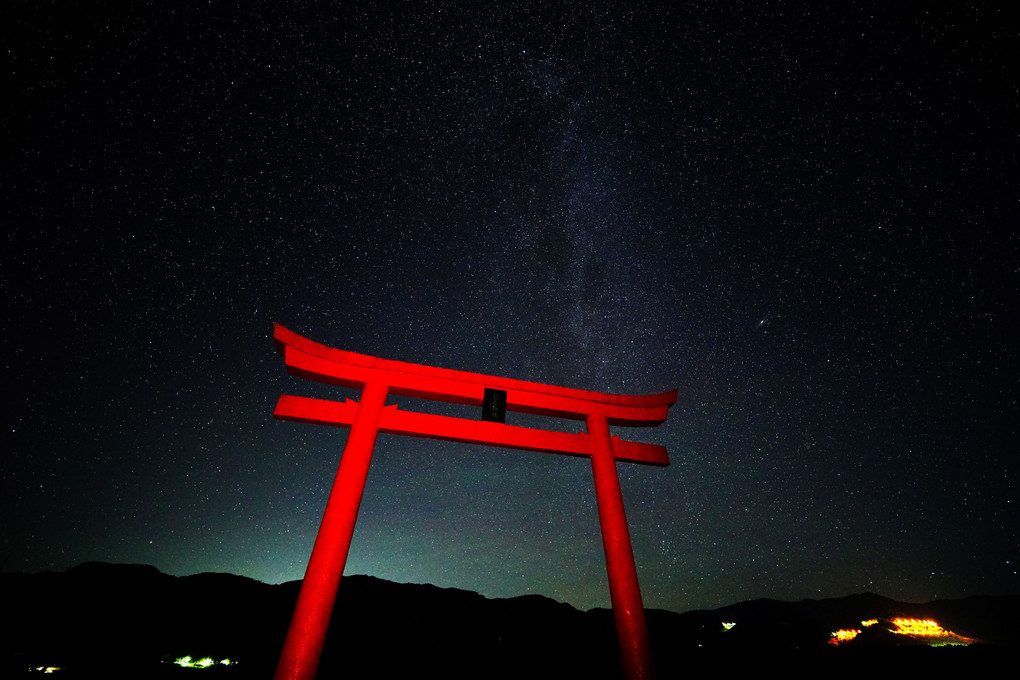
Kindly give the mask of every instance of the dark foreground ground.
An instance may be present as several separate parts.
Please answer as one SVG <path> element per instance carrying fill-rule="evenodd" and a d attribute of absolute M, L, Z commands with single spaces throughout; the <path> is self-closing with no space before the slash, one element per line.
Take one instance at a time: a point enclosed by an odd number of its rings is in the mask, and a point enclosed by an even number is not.
<path fill-rule="evenodd" d="M 729 654 L 715 652 L 690 654 L 657 668 L 659 678 L 687 678 L 709 674 L 731 677 L 741 674 L 802 678 L 828 676 L 890 677 L 894 675 L 947 677 L 951 673 L 983 673 L 1016 668 L 1017 655 L 1002 647 L 971 647 L 967 648 L 914 648 L 896 649 L 799 651 Z M 430 677 L 453 678 L 602 678 L 615 680 L 621 677 L 618 668 L 610 665 L 599 669 L 582 659 L 576 665 L 551 658 L 484 659 L 472 659 L 470 652 L 463 657 L 430 655 L 409 659 L 395 647 L 388 656 L 363 655 L 323 665 L 318 678 L 409 678 Z M 66 678 L 174 678 L 238 680 L 271 679 L 275 663 L 263 661 L 240 662 L 230 667 L 213 666 L 207 669 L 180 668 L 165 660 L 138 658 L 126 655 L 108 659 L 67 659 L 68 664 L 47 677 Z M 0 668 L 0 678 L 25 678 L 44 677 L 43 671 L 30 667 L 27 659 L 8 659 L 8 664 Z"/>
<path fill-rule="evenodd" d="M 174 578 L 147 566 L 91 563 L 61 573 L 0 574 L 0 679 L 42 676 L 48 667 L 57 678 L 180 678 L 271 679 L 300 584 L 295 582 L 274 586 L 223 573 Z M 651 642 L 659 679 L 711 675 L 778 673 L 785 677 L 876 676 L 989 672 L 1016 667 L 1019 631 L 1014 619 L 1020 597 L 989 597 L 918 604 L 900 603 L 870 593 L 837 599 L 788 602 L 761 600 L 684 614 L 657 610 L 648 611 Z M 353 576 L 342 580 L 318 678 L 557 678 L 614 679 L 622 677 L 610 610 L 581 611 L 538 595 L 492 601 L 472 592 Z M 859 627 L 862 619 L 878 618 L 884 622 L 898 616 L 933 619 L 972 645 L 932 647 L 922 641 L 892 634 L 884 623 L 870 627 L 854 641 L 838 648 L 827 644 L 834 629 Z M 180 668 L 173 660 L 185 656 L 232 661 L 203 668 Z"/>

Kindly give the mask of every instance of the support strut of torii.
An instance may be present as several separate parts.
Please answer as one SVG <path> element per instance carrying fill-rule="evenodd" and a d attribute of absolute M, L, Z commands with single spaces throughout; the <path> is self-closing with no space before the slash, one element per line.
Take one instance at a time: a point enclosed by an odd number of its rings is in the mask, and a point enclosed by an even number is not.
<path fill-rule="evenodd" d="M 312 551 L 274 680 L 312 680 L 315 675 L 341 577 L 345 566 L 377 433 L 381 432 L 591 458 L 610 592 L 625 678 L 632 680 L 649 678 L 653 675 L 647 627 L 615 461 L 665 466 L 670 463 L 665 447 L 626 441 L 610 434 L 609 426 L 655 426 L 664 422 L 678 392 L 636 396 L 607 394 L 375 358 L 324 346 L 275 324 L 274 339 L 290 373 L 321 382 L 361 389 L 361 400 L 341 402 L 281 395 L 273 415 L 279 419 L 351 428 Z M 384 403 L 390 394 L 483 407 L 481 421 L 405 411 Z M 587 432 L 574 434 L 505 425 L 505 410 L 585 421 Z"/>

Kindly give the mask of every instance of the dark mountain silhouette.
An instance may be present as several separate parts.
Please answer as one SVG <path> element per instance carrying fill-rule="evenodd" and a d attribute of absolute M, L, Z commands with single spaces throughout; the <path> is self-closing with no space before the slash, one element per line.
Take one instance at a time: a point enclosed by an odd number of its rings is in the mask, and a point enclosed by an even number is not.
<path fill-rule="evenodd" d="M 62 573 L 0 573 L 0 599 L 3 603 L 0 634 L 0 677 L 23 677 L 44 666 L 59 666 L 62 677 L 192 677 L 271 678 L 301 582 L 270 585 L 231 574 L 166 575 L 151 566 L 86 563 Z M 650 634 L 660 678 L 670 678 L 699 669 L 723 672 L 759 670 L 773 666 L 795 675 L 837 670 L 914 672 L 996 663 L 1015 656 L 1020 632 L 1014 618 L 1020 597 L 977 597 L 912 605 L 867 593 L 838 599 L 793 601 L 755 600 L 708 611 L 648 611 Z M 399 678 L 420 676 L 508 678 L 618 678 L 619 664 L 611 610 L 597 609 L 586 612 L 538 595 L 492 600 L 470 591 L 390 582 L 367 576 L 347 576 L 343 578 L 318 677 Z M 875 625 L 838 648 L 828 643 L 837 628 L 859 628 L 865 619 L 890 620 L 897 617 L 936 620 L 944 628 L 974 641 L 969 647 L 931 648 L 923 640 L 890 633 L 888 625 Z M 174 659 L 185 656 L 232 661 L 202 670 L 174 665 Z"/>

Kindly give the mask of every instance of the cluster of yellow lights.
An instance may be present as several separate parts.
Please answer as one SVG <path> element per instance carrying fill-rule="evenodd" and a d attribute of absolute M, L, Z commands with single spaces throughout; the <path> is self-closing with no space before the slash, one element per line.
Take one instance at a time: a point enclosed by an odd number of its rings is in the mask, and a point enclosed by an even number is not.
<path fill-rule="evenodd" d="M 928 644 L 935 645 L 965 645 L 973 643 L 974 639 L 964 637 L 942 628 L 936 621 L 919 619 L 903 618 L 895 618 L 888 621 L 894 627 L 889 629 L 891 633 L 913 637 L 928 638 Z M 858 629 L 842 629 L 832 633 L 828 644 L 837 645 L 851 641 L 862 632 Z M 861 622 L 862 627 L 869 627 L 878 623 L 878 619 L 869 619 Z"/>
<path fill-rule="evenodd" d="M 933 620 L 910 619 L 904 618 L 897 618 L 890 621 L 897 627 L 890 632 L 898 634 L 917 636 L 939 637 L 951 635 L 952 634 L 942 628 Z"/>
<path fill-rule="evenodd" d="M 852 640 L 862 632 L 858 629 L 843 629 L 833 632 L 829 643 L 837 645 Z"/>

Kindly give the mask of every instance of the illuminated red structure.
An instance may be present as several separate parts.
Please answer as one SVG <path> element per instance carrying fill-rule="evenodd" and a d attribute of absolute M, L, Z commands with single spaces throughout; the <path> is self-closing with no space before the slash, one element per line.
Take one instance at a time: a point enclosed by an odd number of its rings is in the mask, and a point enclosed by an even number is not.
<path fill-rule="evenodd" d="M 341 402 L 282 395 L 273 414 L 279 419 L 351 428 L 318 532 L 274 679 L 279 680 L 311 680 L 315 675 L 342 573 L 346 562 L 377 432 L 587 457 L 591 459 L 612 604 L 625 675 L 630 680 L 652 677 L 647 627 L 615 463 L 621 461 L 663 466 L 670 464 L 665 447 L 626 441 L 610 435 L 609 425 L 654 426 L 664 422 L 677 390 L 656 395 L 630 396 L 594 392 L 381 359 L 327 347 L 300 336 L 277 324 L 273 337 L 290 373 L 304 378 L 362 390 L 360 402 Z M 484 407 L 481 421 L 398 410 L 397 405 L 384 405 L 389 394 Z M 585 421 L 587 432 L 574 434 L 514 426 L 502 423 L 506 410 Z"/>

